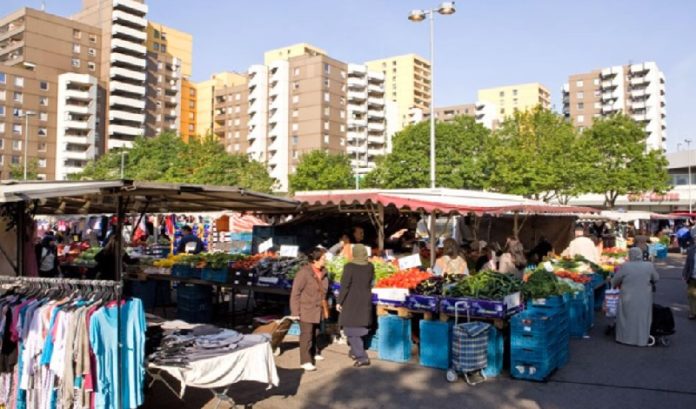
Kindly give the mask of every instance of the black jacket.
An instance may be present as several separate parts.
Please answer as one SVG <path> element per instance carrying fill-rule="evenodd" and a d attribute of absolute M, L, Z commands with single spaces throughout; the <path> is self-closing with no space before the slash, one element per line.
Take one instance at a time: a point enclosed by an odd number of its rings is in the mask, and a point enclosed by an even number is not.
<path fill-rule="evenodd" d="M 686 258 L 682 275 L 683 279 L 688 282 L 695 279 L 692 276 L 694 269 L 694 257 L 696 254 L 696 244 L 692 244 L 687 251 Z"/>
<path fill-rule="evenodd" d="M 339 318 L 339 324 L 345 327 L 366 327 L 370 326 L 372 318 L 372 295 L 371 291 L 374 278 L 374 267 L 370 262 L 366 265 L 361 265 L 349 263 L 345 265 L 341 282 L 341 288 L 337 301 L 342 307 L 342 311 Z"/>
<path fill-rule="evenodd" d="M 177 248 L 176 254 L 185 253 L 186 248 L 186 244 L 190 242 L 195 242 L 196 246 L 193 253 L 198 254 L 204 251 L 204 245 L 200 238 L 192 234 L 188 234 L 190 235 L 183 236 Z"/>

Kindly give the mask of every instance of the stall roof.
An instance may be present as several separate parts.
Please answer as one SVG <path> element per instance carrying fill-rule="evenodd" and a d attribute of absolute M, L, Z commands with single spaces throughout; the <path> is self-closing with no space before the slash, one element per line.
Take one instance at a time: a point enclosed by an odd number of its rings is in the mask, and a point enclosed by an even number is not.
<path fill-rule="evenodd" d="M 58 214 L 80 214 L 117 213 L 117 196 L 124 197 L 125 212 L 195 212 L 229 210 L 241 212 L 282 213 L 294 212 L 299 206 L 299 201 L 251 191 L 236 187 L 164 183 L 119 180 L 113 181 L 59 182 L 0 182 L 0 204 L 24 201 L 37 202 L 36 213 L 45 215 Z"/>
<path fill-rule="evenodd" d="M 435 212 L 464 214 L 471 212 L 482 214 L 500 214 L 516 212 L 527 214 L 565 214 L 574 215 L 580 213 L 593 213 L 599 211 L 593 208 L 552 204 L 527 199 L 520 196 L 481 191 L 450 189 L 405 189 L 383 190 L 370 189 L 366 190 L 348 190 L 297 192 L 294 197 L 310 209 L 319 209 L 329 206 L 363 206 L 367 204 L 380 204 L 386 207 L 393 206 L 400 210 L 421 211 L 428 213 Z"/>
<path fill-rule="evenodd" d="M 664 220 L 681 218 L 679 216 L 671 215 L 667 215 L 646 211 L 614 211 L 604 210 L 597 214 L 591 214 L 579 215 L 580 219 L 585 221 L 596 220 L 608 220 L 620 222 L 633 222 L 637 220 Z"/>

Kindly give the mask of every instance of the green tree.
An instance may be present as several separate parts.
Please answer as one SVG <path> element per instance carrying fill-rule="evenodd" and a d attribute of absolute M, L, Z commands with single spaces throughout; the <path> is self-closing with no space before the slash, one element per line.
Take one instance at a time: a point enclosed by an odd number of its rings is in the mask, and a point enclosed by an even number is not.
<path fill-rule="evenodd" d="M 487 188 L 501 192 L 520 195 L 546 201 L 556 198 L 562 202 L 567 202 L 570 197 L 591 191 L 590 176 L 591 166 L 582 155 L 581 142 L 574 127 L 560 115 L 549 110 L 538 107 L 531 110 L 517 113 L 503 122 L 499 128 L 488 141 L 486 153 L 489 157 L 489 176 Z"/>
<path fill-rule="evenodd" d="M 142 181 L 155 181 L 175 183 L 184 183 L 238 186 L 261 192 L 270 192 L 275 180 L 269 176 L 264 164 L 250 160 L 246 155 L 230 154 L 225 151 L 224 147 L 218 140 L 211 136 L 185 143 L 176 135 L 169 132 L 154 138 L 138 138 L 131 149 L 127 150 L 124 157 L 124 178 Z M 70 175 L 72 180 L 112 180 L 120 178 L 121 170 L 121 150 L 112 150 L 95 161 L 90 162 L 81 173 Z"/>
<path fill-rule="evenodd" d="M 38 180 L 38 159 L 29 159 L 27 167 L 27 180 Z M 24 180 L 24 167 L 23 163 L 19 163 L 10 166 L 10 179 L 17 180 Z"/>
<path fill-rule="evenodd" d="M 332 154 L 319 150 L 315 150 L 301 156 L 295 173 L 289 176 L 290 191 L 301 191 L 343 189 L 347 189 L 353 186 L 353 174 L 350 159 L 344 154 Z"/>
<path fill-rule="evenodd" d="M 449 122 L 436 122 L 436 183 L 438 187 L 480 189 L 484 184 L 486 166 L 484 152 L 485 142 L 490 133 L 483 125 L 476 123 L 474 117 L 460 116 Z M 429 125 L 426 121 L 408 127 L 394 135 L 392 152 L 384 157 L 373 171 L 368 174 L 366 180 L 367 186 L 382 188 L 421 188 L 430 186 L 430 138 Z"/>
<path fill-rule="evenodd" d="M 670 189 L 667 167 L 668 163 L 661 150 L 646 150 L 646 134 L 642 126 L 631 118 L 623 114 L 618 114 L 609 117 L 595 120 L 592 126 L 583 133 L 586 158 L 593 165 L 592 182 L 592 192 L 605 194 L 605 206 L 612 209 L 618 196 L 633 193 L 655 192 L 660 193 Z"/>

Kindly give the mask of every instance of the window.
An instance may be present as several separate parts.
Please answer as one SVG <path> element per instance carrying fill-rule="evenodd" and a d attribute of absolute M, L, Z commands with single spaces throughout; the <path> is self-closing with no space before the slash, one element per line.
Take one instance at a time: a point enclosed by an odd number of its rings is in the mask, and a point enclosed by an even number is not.
<path fill-rule="evenodd" d="M 12 127 L 13 134 L 16 134 L 21 135 L 22 133 L 22 125 L 20 124 L 13 124 Z"/>
<path fill-rule="evenodd" d="M 39 136 L 44 137 L 48 136 L 47 135 L 47 128 L 45 127 L 39 127 L 37 132 Z"/>
<path fill-rule="evenodd" d="M 292 126 L 292 131 L 298 131 L 299 129 L 299 124 L 295 123 L 293 123 Z"/>
<path fill-rule="evenodd" d="M 241 108 L 238 104 L 235 108 L 235 111 L 233 112 L 238 113 L 241 111 Z"/>
<path fill-rule="evenodd" d="M 44 112 L 40 112 L 39 115 L 39 119 L 42 121 L 48 121 L 48 113 Z"/>
<path fill-rule="evenodd" d="M 4 147 L 4 139 L 0 139 L 0 149 L 3 149 Z"/>
<path fill-rule="evenodd" d="M 17 76 L 16 78 L 15 76 L 15 82 L 14 80 L 15 87 L 23 87 L 24 85 L 24 78 L 22 77 Z"/>
<path fill-rule="evenodd" d="M 578 115 L 576 121 L 578 123 L 584 123 L 584 115 Z"/>
<path fill-rule="evenodd" d="M 601 109 L 601 103 L 599 102 L 595 102 L 594 104 L 594 108 L 597 109 Z"/>
<path fill-rule="evenodd" d="M 240 119 L 238 118 L 237 117 L 234 121 L 234 125 L 237 126 L 241 125 L 240 124 Z"/>
<path fill-rule="evenodd" d="M 192 132 L 195 130 L 195 126 L 193 124 L 189 124 L 189 131 Z"/>
<path fill-rule="evenodd" d="M 340 132 L 343 132 L 341 133 L 345 132 L 345 126 L 346 125 L 342 124 L 340 126 Z"/>
<path fill-rule="evenodd" d="M 91 34 L 90 33 L 89 38 L 90 43 L 96 43 L 97 41 L 97 36 L 93 34 Z"/>
<path fill-rule="evenodd" d="M 325 92 L 324 95 L 324 101 L 326 102 L 330 102 L 330 94 L 327 92 Z"/>
<path fill-rule="evenodd" d="M 80 66 L 80 60 L 78 59 L 73 58 L 71 62 L 72 66 L 76 68 L 79 68 Z"/>
<path fill-rule="evenodd" d="M 297 90 L 298 88 L 299 90 L 300 84 L 298 81 L 296 81 L 294 82 L 293 83 L 293 89 Z"/>
<path fill-rule="evenodd" d="M 582 92 L 578 92 L 577 95 L 577 99 L 584 99 L 584 93 Z"/>
<path fill-rule="evenodd" d="M 299 152 L 297 150 L 293 150 L 292 153 L 292 158 L 294 159 L 298 159 L 299 157 Z"/>
<path fill-rule="evenodd" d="M 500 114 L 504 115 L 505 113 L 505 109 L 503 108 L 500 109 Z"/>
<path fill-rule="evenodd" d="M 328 121 L 324 121 L 324 130 L 327 130 L 327 132 L 330 128 L 330 123 Z"/>
<path fill-rule="evenodd" d="M 577 102 L 577 109 L 579 110 L 583 110 L 584 108 L 584 104 L 583 102 L 579 102 L 578 104 Z"/>
<path fill-rule="evenodd" d="M 161 32 L 161 39 L 164 41 L 166 41 L 167 37 L 166 38 L 166 34 L 165 32 Z"/>
<path fill-rule="evenodd" d="M 324 107 L 324 108 L 323 112 L 324 116 L 330 116 L 330 107 Z"/>
<path fill-rule="evenodd" d="M 329 88 L 330 86 L 330 80 L 328 78 L 324 78 L 323 81 L 323 83 L 324 87 Z"/>
<path fill-rule="evenodd" d="M 597 78 L 596 77 L 593 81 L 593 83 L 596 87 L 597 86 L 600 84 L 600 80 Z"/>
<path fill-rule="evenodd" d="M 5 123 L 0 123 L 0 133 L 4 134 L 5 132 Z"/>
<path fill-rule="evenodd" d="M 323 139 L 323 140 L 325 144 L 329 144 L 330 140 L 330 136 L 328 134 L 324 134 Z"/>
<path fill-rule="evenodd" d="M 0 72 L 0 84 L 5 84 L 6 82 L 6 74 L 2 72 Z"/>
<path fill-rule="evenodd" d="M 6 116 L 5 115 L 5 108 L 4 106 L 0 106 L 0 117 Z"/>
<path fill-rule="evenodd" d="M 324 72 L 328 74 L 329 72 L 330 74 L 330 65 L 328 63 L 324 63 Z"/>
<path fill-rule="evenodd" d="M 16 117 L 21 117 L 23 116 L 23 112 L 22 109 L 18 108 L 14 108 L 13 111 L 13 116 Z"/>
<path fill-rule="evenodd" d="M 595 97 L 599 97 L 601 93 L 600 90 L 596 89 L 598 90 L 594 90 L 594 95 Z"/>
<path fill-rule="evenodd" d="M 513 98 L 513 103 L 516 104 L 518 103 L 518 98 Z"/>
<path fill-rule="evenodd" d="M 242 94 L 238 93 L 236 94 L 235 95 L 235 100 L 239 101 L 241 99 L 241 95 Z"/>
<path fill-rule="evenodd" d="M 501 97 L 501 98 L 505 96 L 505 95 L 504 91 L 500 91 L 499 93 L 499 97 Z"/>
<path fill-rule="evenodd" d="M 341 78 L 345 79 L 346 77 L 346 72 L 342 70 L 341 71 Z"/>
<path fill-rule="evenodd" d="M 49 85 L 47 81 L 40 81 L 40 90 L 45 91 L 47 91 L 49 89 Z"/>
<path fill-rule="evenodd" d="M 4 163 L 4 158 L 1 154 L 0 156 L 0 165 L 3 165 Z"/>
<path fill-rule="evenodd" d="M 240 140 L 240 131 L 235 131 L 234 136 L 234 138 L 238 140 L 239 138 Z"/>
<path fill-rule="evenodd" d="M 46 152 L 47 150 L 47 143 L 45 142 L 42 142 L 38 143 L 38 151 L 42 152 Z"/>
<path fill-rule="evenodd" d="M 236 152 L 240 151 L 240 145 L 241 144 L 237 143 L 235 144 L 234 145 L 234 149 Z"/>
<path fill-rule="evenodd" d="M 293 135 L 291 141 L 292 139 L 292 145 L 297 145 L 298 143 L 298 137 L 297 135 Z"/>
<path fill-rule="evenodd" d="M 154 38 L 159 39 L 161 37 L 160 32 L 160 31 L 155 29 L 154 32 Z"/>
<path fill-rule="evenodd" d="M 189 116 L 188 114 L 189 120 L 194 120 L 195 118 L 195 114 L 193 112 L 189 112 Z"/>
<path fill-rule="evenodd" d="M 160 44 L 156 42 L 154 42 L 153 45 L 153 49 L 155 52 L 159 52 L 160 50 Z"/>
<path fill-rule="evenodd" d="M 96 64 L 93 62 L 88 62 L 88 69 L 91 71 L 95 71 L 96 69 Z"/>
<path fill-rule="evenodd" d="M 21 150 L 22 148 L 22 141 L 20 140 L 13 140 L 12 143 L 12 149 L 15 150 Z"/>
<path fill-rule="evenodd" d="M 21 102 L 23 101 L 23 96 L 22 92 L 18 92 L 17 91 L 13 92 L 13 101 L 22 103 Z"/>
<path fill-rule="evenodd" d="M 578 80 L 577 82 L 576 80 L 576 87 L 580 88 L 584 86 L 584 82 L 582 80 Z"/>
<path fill-rule="evenodd" d="M 345 111 L 341 110 L 340 113 L 340 117 L 341 119 L 345 119 L 346 114 Z"/>
<path fill-rule="evenodd" d="M 586 127 L 581 126 L 579 128 L 578 126 L 578 131 L 581 132 L 583 132 L 585 128 Z"/>
<path fill-rule="evenodd" d="M 295 76 L 301 75 L 300 74 L 300 68 L 295 68 L 293 74 Z"/>
<path fill-rule="evenodd" d="M 162 53 L 166 52 L 166 46 L 165 44 L 161 44 L 160 48 L 161 52 L 164 52 Z"/>
<path fill-rule="evenodd" d="M 80 39 L 81 37 L 81 31 L 76 29 L 73 29 L 73 37 L 77 39 Z"/>
<path fill-rule="evenodd" d="M 18 165 L 20 163 L 20 159 L 19 156 L 13 155 L 11 158 L 11 163 L 14 165 Z"/>
<path fill-rule="evenodd" d="M 295 109 L 292 112 L 292 117 L 295 118 L 299 116 L 299 110 Z"/>
<path fill-rule="evenodd" d="M 513 96 L 517 96 L 518 95 L 518 91 L 517 89 L 513 89 Z"/>
<path fill-rule="evenodd" d="M 340 103 L 343 107 L 345 104 L 345 97 L 340 97 Z"/>
<path fill-rule="evenodd" d="M 195 108 L 195 101 L 189 101 L 189 108 Z"/>
<path fill-rule="evenodd" d="M 73 52 L 74 53 L 79 54 L 81 52 L 81 48 L 80 44 L 74 43 L 72 48 Z"/>
<path fill-rule="evenodd" d="M 96 49 L 93 48 L 89 48 L 88 51 L 88 56 L 92 57 L 96 56 Z"/>
<path fill-rule="evenodd" d="M 345 138 L 340 138 L 340 144 L 341 146 L 345 146 Z"/>
<path fill-rule="evenodd" d="M 38 167 L 41 168 L 46 168 L 47 164 L 47 160 L 45 159 L 39 159 L 38 162 Z"/>
<path fill-rule="evenodd" d="M 292 102 L 294 103 L 298 103 L 300 99 L 299 95 L 294 95 L 292 98 Z"/>

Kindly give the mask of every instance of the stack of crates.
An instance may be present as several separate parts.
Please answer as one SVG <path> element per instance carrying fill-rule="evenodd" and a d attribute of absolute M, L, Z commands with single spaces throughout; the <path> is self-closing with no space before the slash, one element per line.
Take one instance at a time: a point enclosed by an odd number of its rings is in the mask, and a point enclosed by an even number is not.
<path fill-rule="evenodd" d="M 540 305 L 530 304 L 527 310 L 513 316 L 510 322 L 511 328 L 511 374 L 514 378 L 538 381 L 546 380 L 555 369 L 562 367 L 569 361 L 569 345 L 568 304 L 563 297 L 556 297 L 554 301 Z"/>
<path fill-rule="evenodd" d="M 586 306 L 586 317 L 585 328 L 588 333 L 594 324 L 594 286 L 592 281 L 589 283 L 585 284 Z"/>
<path fill-rule="evenodd" d="M 422 366 L 444 369 L 448 369 L 450 365 L 451 359 L 452 330 L 453 324 L 450 322 L 420 320 L 420 348 L 419 359 Z"/>
<path fill-rule="evenodd" d="M 492 326 L 488 331 L 488 363 L 487 367 L 483 369 L 482 374 L 488 378 L 496 377 L 502 373 L 504 353 L 504 337 L 502 331 L 499 330 Z"/>
<path fill-rule="evenodd" d="M 586 335 L 588 330 L 587 323 L 589 321 L 588 314 L 588 297 L 585 291 L 579 291 L 571 294 L 570 305 L 570 318 L 569 323 L 570 331 L 570 335 L 577 338 L 581 338 Z"/>
<path fill-rule="evenodd" d="M 401 363 L 408 362 L 411 358 L 412 341 L 411 340 L 411 320 L 394 315 L 383 315 L 378 318 L 378 328 L 377 332 L 378 344 L 378 355 L 379 359 Z"/>
<path fill-rule="evenodd" d="M 207 285 L 179 284 L 177 288 L 177 318 L 190 323 L 210 323 L 212 320 L 212 287 Z"/>

